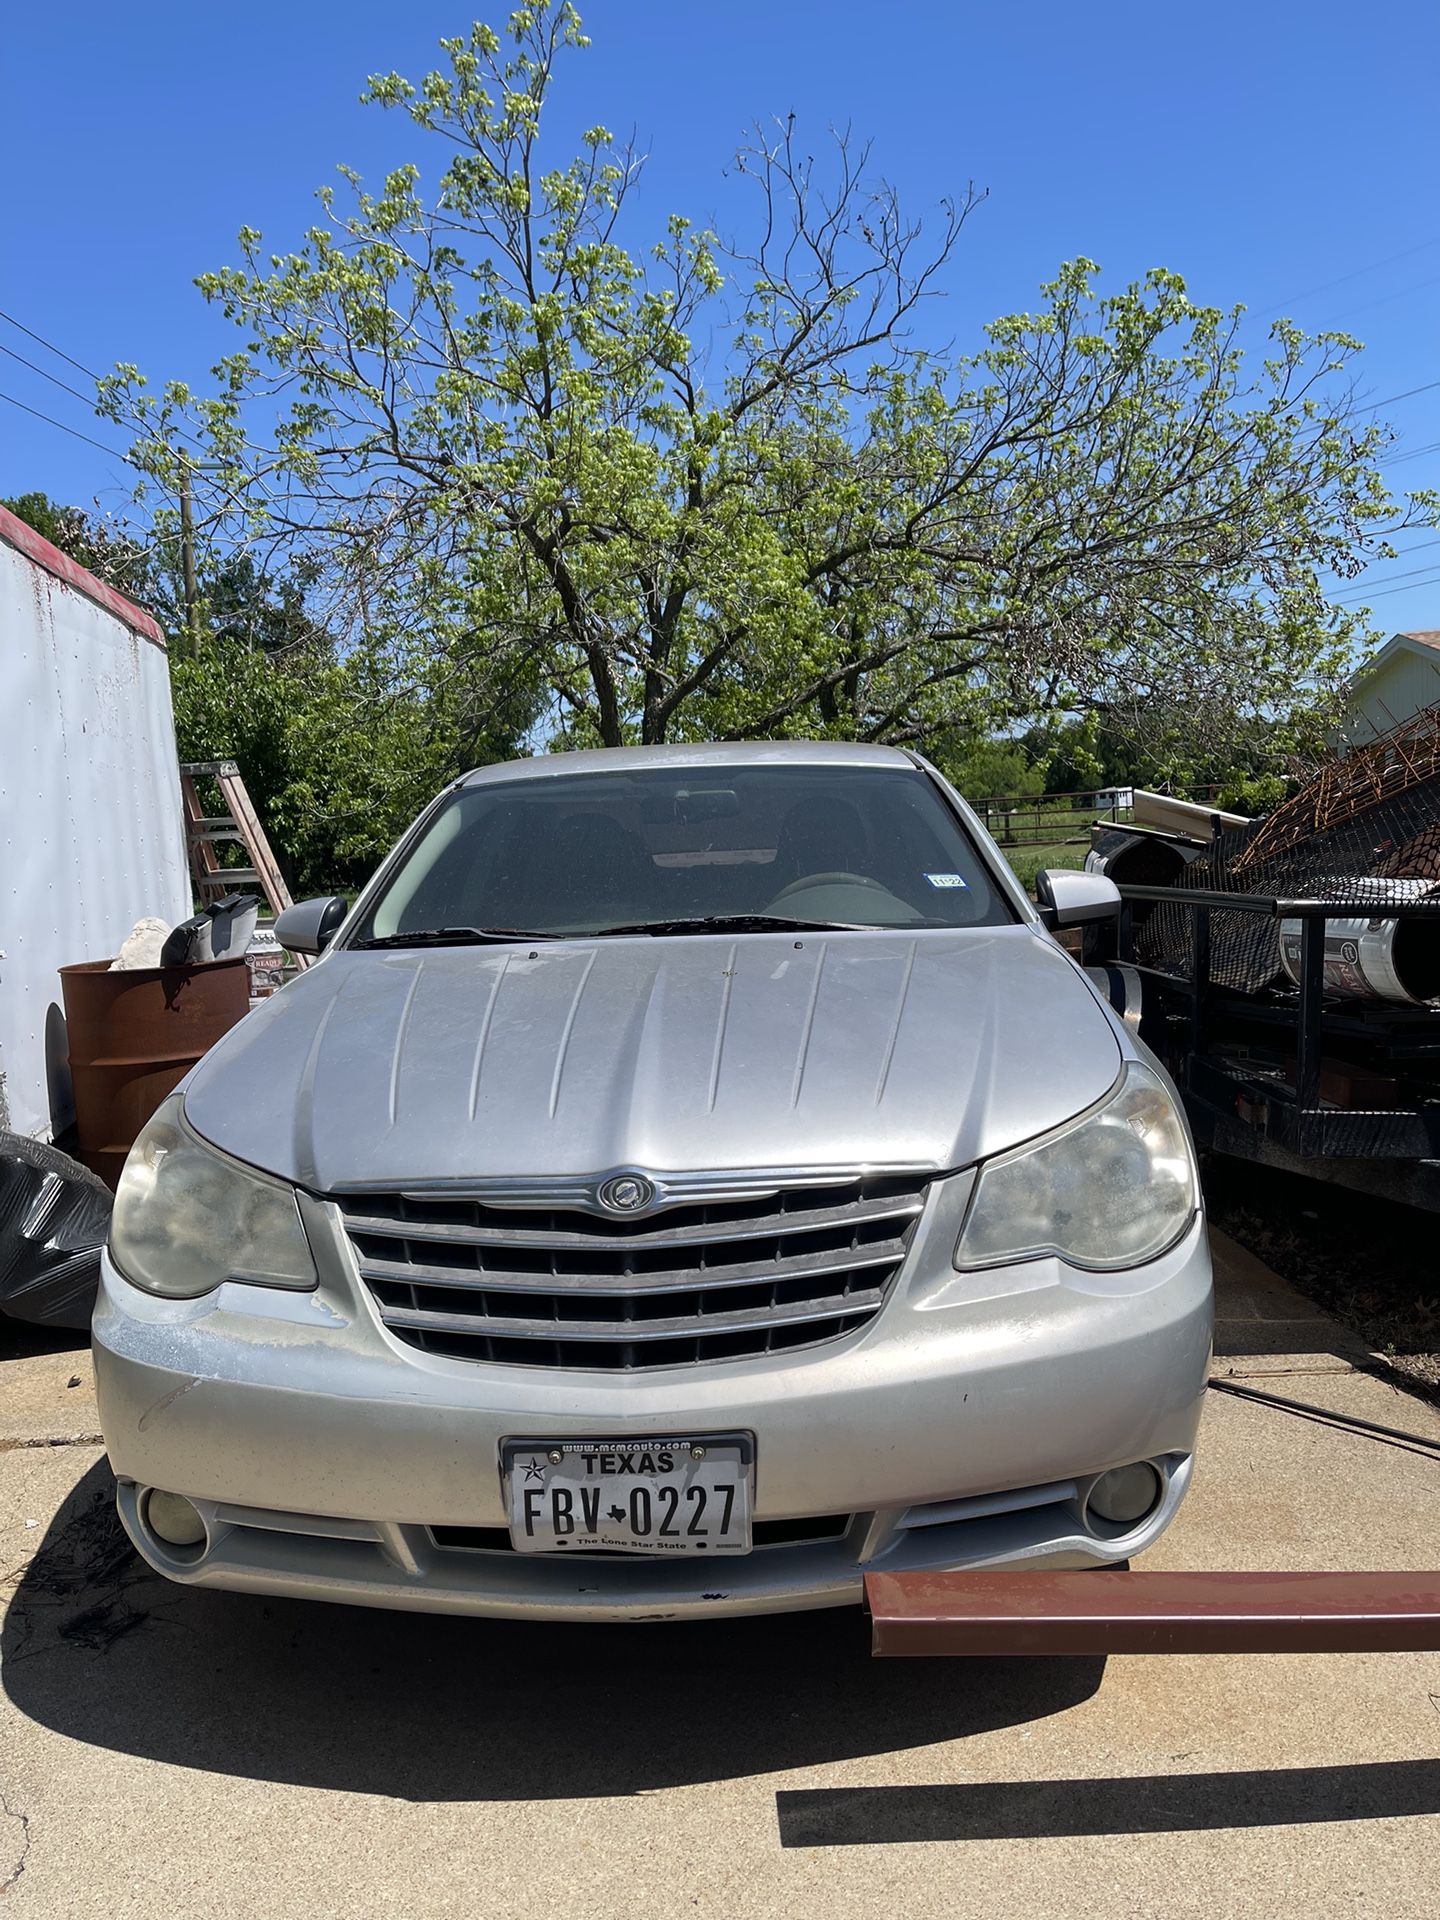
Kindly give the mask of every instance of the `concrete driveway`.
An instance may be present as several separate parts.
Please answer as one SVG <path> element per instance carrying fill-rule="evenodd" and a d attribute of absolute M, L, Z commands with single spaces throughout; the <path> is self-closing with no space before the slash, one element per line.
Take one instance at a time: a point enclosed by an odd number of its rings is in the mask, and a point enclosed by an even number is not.
<path fill-rule="evenodd" d="M 624 1916 L 963 1915 L 1434 1915 L 1440 1861 L 1440 1655 L 872 1663 L 863 1619 L 849 1612 L 695 1627 L 546 1629 L 325 1608 L 177 1590 L 145 1572 L 115 1525 L 84 1352 L 32 1352 L 0 1361 L 0 1576 L 6 1609 L 0 1682 L 0 1912 L 17 1920 L 154 1915 Z M 1440 1555 L 1440 1459 L 1212 1393 L 1195 1492 L 1147 1566 L 1432 1568 Z M 1223 1298 L 1216 1373 L 1440 1437 L 1440 1414 L 1351 1365 L 1357 1354 L 1338 1328 L 1237 1248 L 1218 1245 Z"/>

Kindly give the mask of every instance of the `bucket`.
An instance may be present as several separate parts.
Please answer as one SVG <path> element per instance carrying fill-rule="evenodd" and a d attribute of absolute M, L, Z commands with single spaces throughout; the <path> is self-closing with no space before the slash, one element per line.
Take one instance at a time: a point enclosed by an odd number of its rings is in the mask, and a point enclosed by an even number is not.
<path fill-rule="evenodd" d="M 112 971 L 108 959 L 60 968 L 74 1095 L 79 1160 L 114 1188 L 136 1134 L 187 1072 L 248 1010 L 250 970 L 244 956 L 208 964 Z"/>

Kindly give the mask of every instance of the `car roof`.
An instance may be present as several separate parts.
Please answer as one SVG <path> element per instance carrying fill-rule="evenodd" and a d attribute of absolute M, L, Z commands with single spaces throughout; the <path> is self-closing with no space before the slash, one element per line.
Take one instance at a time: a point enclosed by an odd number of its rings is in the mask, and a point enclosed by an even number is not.
<path fill-rule="evenodd" d="M 916 763 L 906 751 L 886 746 L 826 741 L 761 741 L 700 743 L 568 751 L 494 764 L 474 770 L 463 779 L 464 786 L 602 772 L 628 772 L 660 768 L 728 768 L 784 765 L 913 769 Z"/>

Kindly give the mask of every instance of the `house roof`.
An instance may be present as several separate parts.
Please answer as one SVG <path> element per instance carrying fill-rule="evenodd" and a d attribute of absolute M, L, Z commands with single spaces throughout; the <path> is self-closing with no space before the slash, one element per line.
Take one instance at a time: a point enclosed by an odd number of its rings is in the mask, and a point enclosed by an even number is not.
<path fill-rule="evenodd" d="M 1393 632 L 1381 646 L 1373 657 L 1353 675 L 1349 684 L 1352 690 L 1357 690 L 1397 656 L 1406 654 L 1423 657 L 1431 667 L 1436 665 L 1435 655 L 1440 653 L 1440 629 Z"/>
<path fill-rule="evenodd" d="M 0 505 L 0 540 L 22 553 L 33 563 L 118 618 L 131 631 L 164 649 L 166 644 L 165 634 L 153 617 L 71 558 L 7 509 Z"/>

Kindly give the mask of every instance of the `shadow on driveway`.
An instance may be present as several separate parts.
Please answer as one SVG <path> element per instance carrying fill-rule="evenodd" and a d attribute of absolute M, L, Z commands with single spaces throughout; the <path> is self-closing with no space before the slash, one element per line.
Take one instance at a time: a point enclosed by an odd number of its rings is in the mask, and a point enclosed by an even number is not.
<path fill-rule="evenodd" d="M 77 1741 L 221 1774 L 437 1802 L 611 1795 L 778 1771 L 938 1743 L 1044 1717 L 1081 1703 L 1097 1690 L 1103 1660 L 872 1662 L 866 1623 L 858 1608 L 745 1621 L 646 1626 L 538 1626 L 335 1607 L 178 1588 L 154 1576 L 132 1552 L 115 1516 L 109 1466 L 102 1461 L 82 1478 L 59 1512 L 13 1598 L 3 1638 L 3 1685 L 12 1703 L 35 1721 Z"/>
<path fill-rule="evenodd" d="M 1440 1760 L 1411 1760 L 1286 1769 L 1185 1773 L 1159 1776 L 791 1790 L 776 1793 L 781 1845 L 802 1847 L 1186 1832 L 1440 1814 Z"/>

